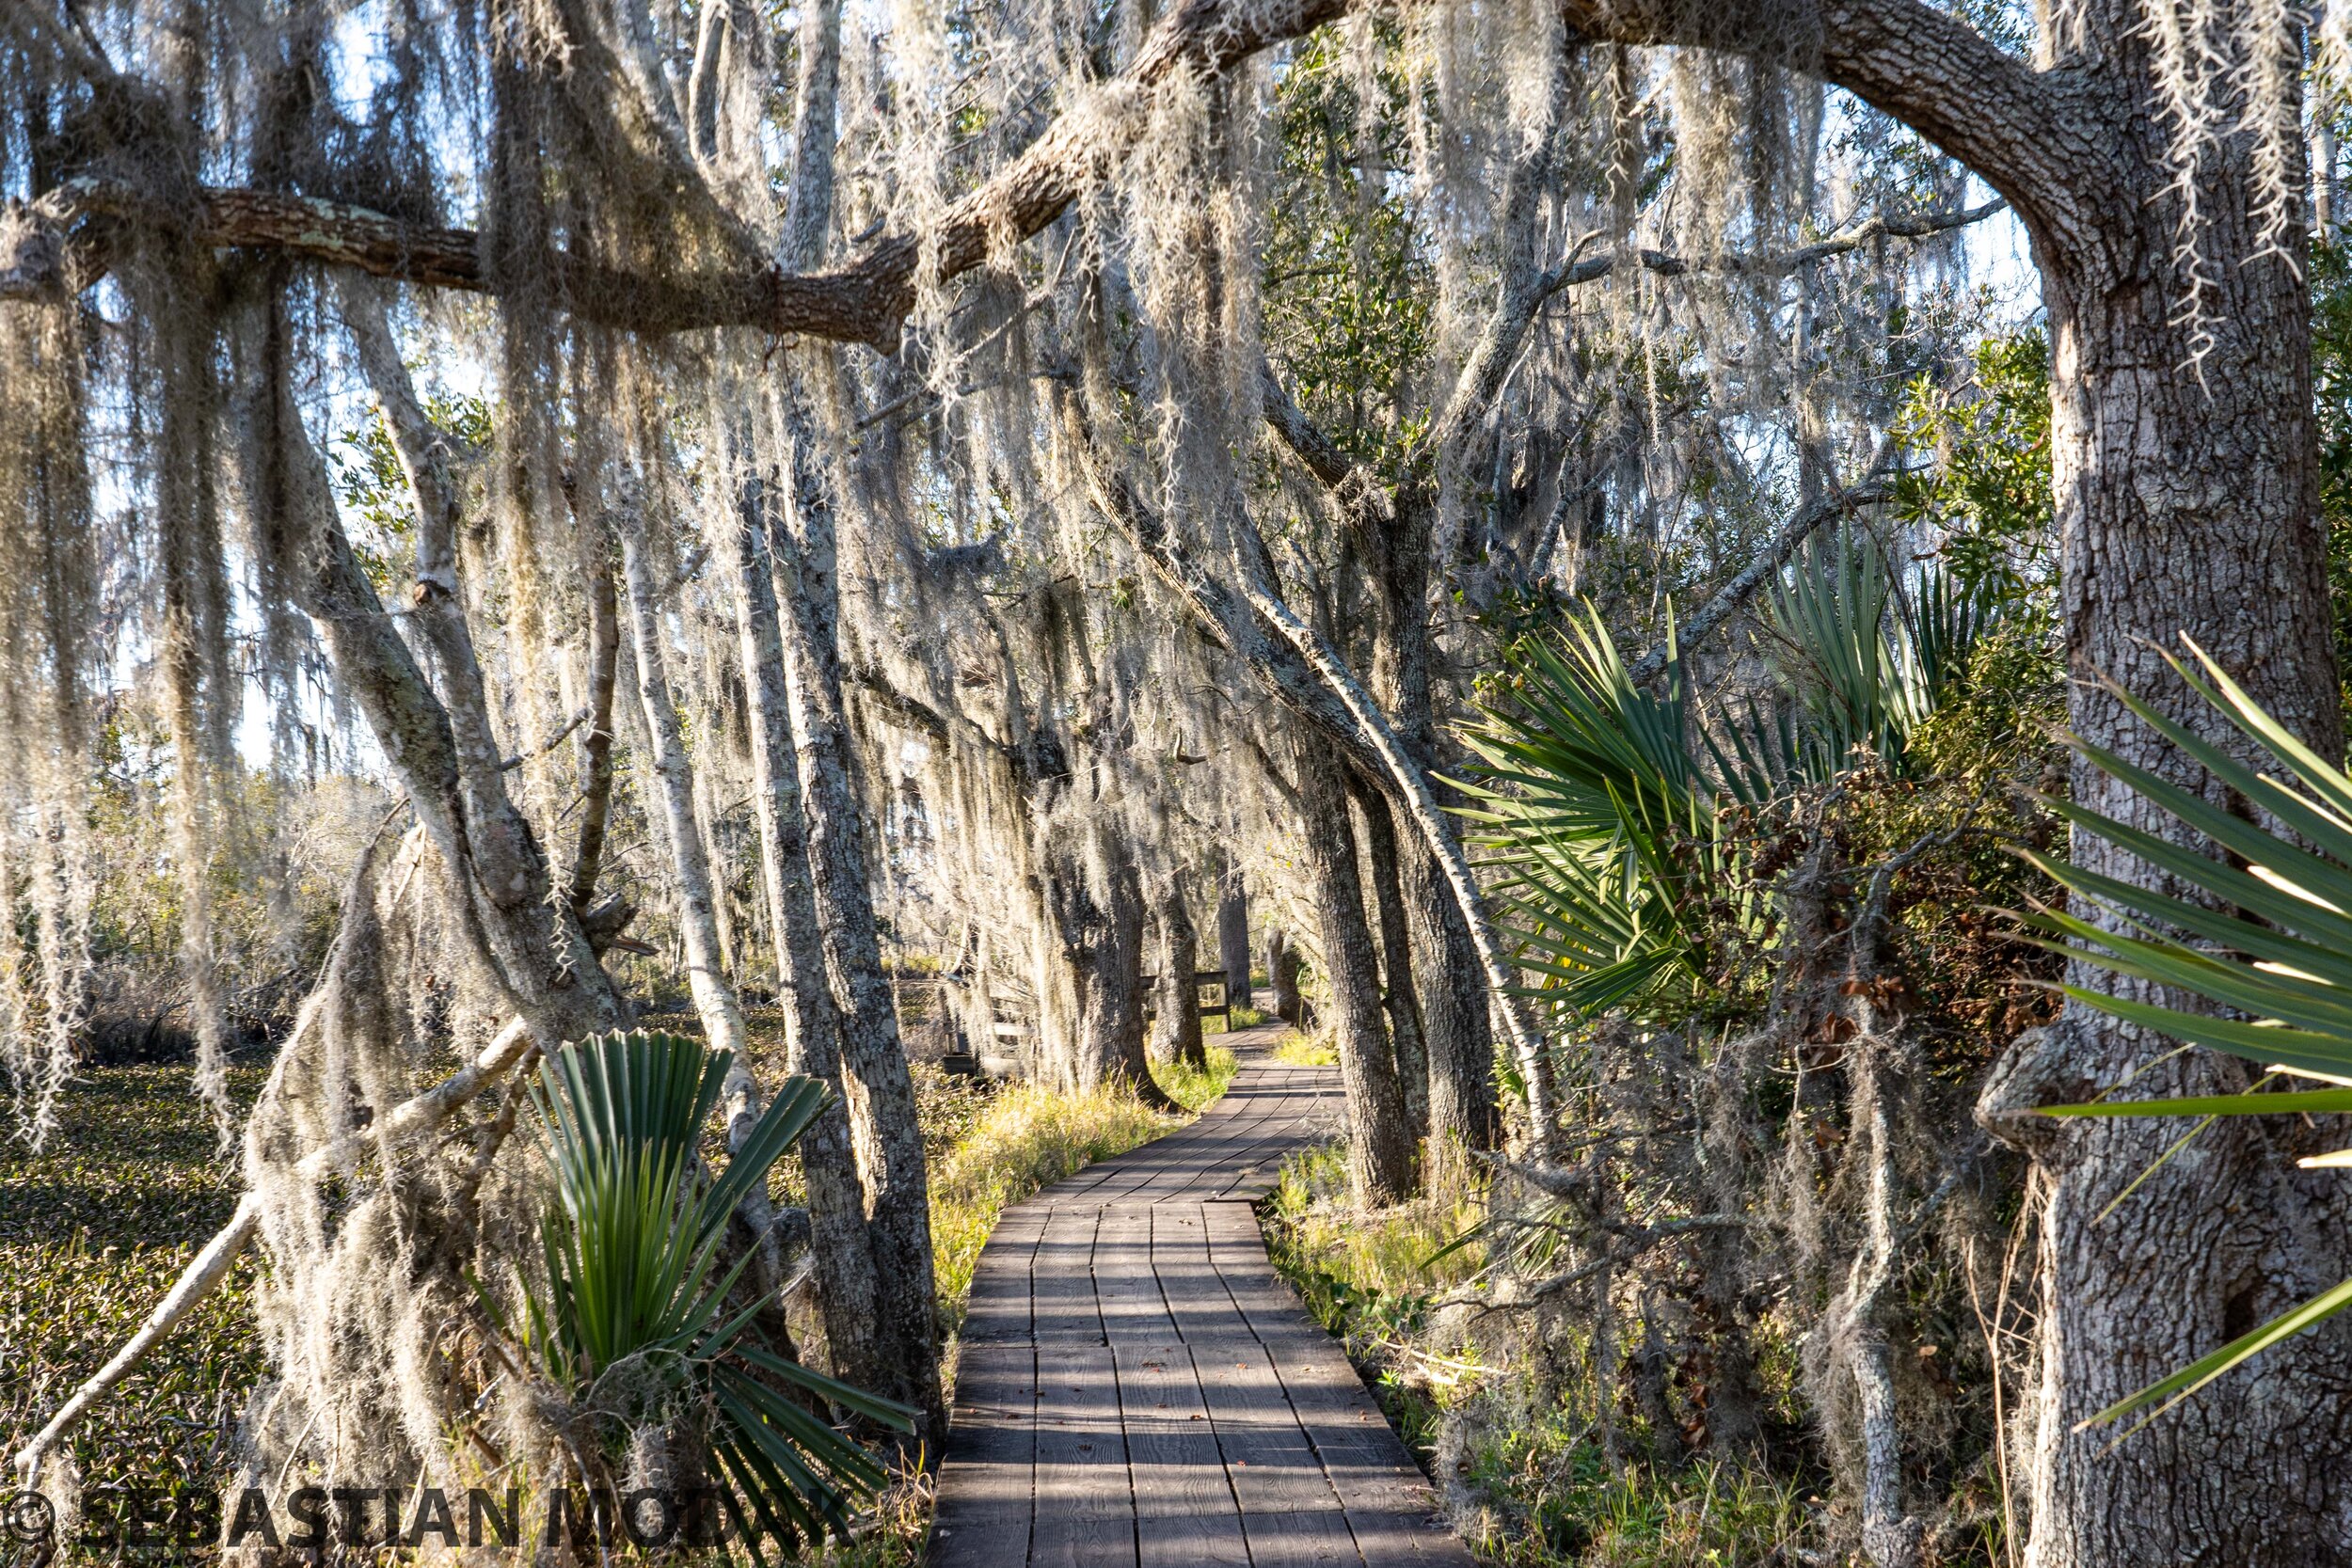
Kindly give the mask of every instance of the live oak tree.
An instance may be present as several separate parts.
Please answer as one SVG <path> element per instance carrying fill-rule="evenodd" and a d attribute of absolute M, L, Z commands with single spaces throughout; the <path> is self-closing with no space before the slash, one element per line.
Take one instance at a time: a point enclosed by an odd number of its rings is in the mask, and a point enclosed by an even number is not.
<path fill-rule="evenodd" d="M 833 210 L 838 11 L 806 8 L 782 212 L 760 163 L 768 40 L 747 7 L 705 7 L 674 84 L 644 12 L 578 1 L 527 16 L 491 8 L 442 102 L 482 103 L 483 227 L 449 228 L 410 101 L 356 128 L 325 103 L 315 24 L 245 39 L 261 108 L 231 107 L 204 54 L 230 26 L 203 7 L 21 8 L 8 22 L 26 199 L 8 222 L 12 351 L 59 388 L 31 461 L 50 550 L 90 503 L 74 466 L 73 303 L 109 276 L 147 331 L 160 409 L 157 503 L 168 520 L 161 622 L 176 744 L 192 759 L 228 734 L 219 497 L 220 344 L 253 372 L 242 423 L 261 433 L 242 478 L 255 559 L 316 636 L 405 792 L 446 892 L 433 927 L 466 964 L 489 1071 L 516 1060 L 507 1018 L 542 1047 L 619 1017 L 584 879 L 554 893 L 548 847 L 505 784 L 510 722 L 486 692 L 468 611 L 465 508 L 430 432 L 409 428 L 401 453 L 415 505 L 414 653 L 345 537 L 298 400 L 299 280 L 312 266 L 497 299 L 510 420 L 486 490 L 514 581 L 554 518 L 562 435 L 532 401 L 567 372 L 544 350 L 558 321 L 650 344 L 717 329 L 747 417 L 727 517 L 764 525 L 729 561 L 768 794 L 762 844 L 810 893 L 771 887 L 771 922 L 804 988 L 823 970 L 882 1313 L 874 1367 L 937 1411 L 920 1151 L 880 958 L 849 727 L 839 517 L 872 504 L 857 443 L 882 403 L 859 356 L 916 349 L 911 395 L 954 409 L 994 393 L 961 375 L 1034 317 L 1055 354 L 1012 359 L 1022 451 L 1041 444 L 1061 499 L 1101 519 L 1165 603 L 1280 706 L 1306 759 L 1296 790 L 1323 840 L 1324 943 L 1416 970 L 1433 1132 L 1490 1142 L 1488 1032 L 1518 1069 L 1523 1154 L 1541 1163 L 1559 1133 L 1542 1039 L 1522 1011 L 1440 791 L 1428 673 L 1433 603 L 1456 564 L 1491 417 L 1537 312 L 1563 290 L 1610 272 L 1753 271 L 1776 238 L 1723 215 L 1718 255 L 1651 256 L 1609 235 L 1597 255 L 1506 255 L 1401 466 L 1366 465 L 1307 418 L 1250 337 L 1250 292 L 1223 284 L 1252 230 L 1238 198 L 1254 58 L 1344 15 L 1343 0 L 1192 1 L 1137 36 L 1057 39 L 1051 119 L 1009 95 L 989 128 L 992 170 L 952 162 L 953 105 L 910 114 L 882 196 L 853 220 Z M 2106 678 L 2230 745 L 2154 654 L 2186 633 L 2314 747 L 2342 752 L 2310 403 L 2300 124 L 2305 39 L 2284 8 L 2075 0 L 2039 16 L 2030 58 L 1917 0 L 1721 5 L 1572 0 L 1517 10 L 1481 46 L 1549 40 L 1482 112 L 1513 131 L 1491 237 L 1527 241 L 1513 202 L 1545 187 L 1559 59 L 1581 51 L 1669 49 L 1722 64 L 1752 92 L 1817 78 L 1914 129 L 2000 193 L 2030 235 L 2053 339 L 2053 457 L 2074 731 L 2196 788 L 2201 776 L 2128 721 Z M 2347 1272 L 2344 1197 L 2285 1159 L 2295 1135 L 2249 1126 L 2214 1134 L 2104 1212 L 2164 1151 L 2159 1132 L 2124 1122 L 2041 1131 L 2019 1113 L 2126 1078 L 2176 1093 L 2234 1082 L 2234 1069 L 2073 1011 L 2018 1045 L 1984 1098 L 1985 1123 L 2033 1150 L 2044 1194 L 2030 1559 L 2047 1566 L 2182 1558 L 2282 1564 L 2345 1560 L 2346 1350 L 2338 1335 L 2297 1345 L 2112 1453 L 2078 1419 Z M 1371 588 L 1369 626 L 1319 623 L 1265 505 L 1232 463 L 1260 420 L 1318 487 Z M 1380 945 L 1347 923 L 1338 830 L 1376 806 L 1391 814 L 1408 942 Z M 1061 850 L 1103 874 L 1057 888 L 1063 925 L 1140 932 L 1134 871 L 1096 818 Z M 1025 298 L 1014 251 L 1073 213 L 1133 245 Z M 315 1016 L 338 1039 L 381 1029 L 343 1006 L 365 992 L 377 892 L 366 878 Z M 2168 830 L 2103 774 L 2078 767 L 2075 794 L 2117 820 Z M 276 1169 L 346 1148 L 331 1122 L 256 1155 Z M 1386 1131 L 1404 1117 L 1403 1095 L 1351 1069 L 1352 1101 Z M 1333 1000 L 1356 1037 L 1395 1039 L 1359 983 Z M 957 340 L 952 283 L 995 290 L 981 337 Z M 950 40 L 908 24 L 908 57 L 949 79 Z M 787 725 L 807 837 L 795 851 L 783 776 Z M 2085 863 L 2130 879 L 2146 869 L 2089 843 Z M 421 50 L 436 22 L 403 8 L 402 49 Z M 208 808 L 189 783 L 180 808 L 192 843 Z M 538 637 L 525 591 L 513 635 Z M 394 97 L 431 72 L 397 64 Z"/>

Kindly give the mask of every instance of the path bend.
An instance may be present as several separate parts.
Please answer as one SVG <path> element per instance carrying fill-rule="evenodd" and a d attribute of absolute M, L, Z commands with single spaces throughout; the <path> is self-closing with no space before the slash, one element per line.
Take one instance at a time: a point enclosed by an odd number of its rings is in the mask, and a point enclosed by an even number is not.
<path fill-rule="evenodd" d="M 1075 1175 L 1005 1211 L 975 1270 L 928 1561 L 934 1568 L 1470 1568 L 1471 1560 L 1443 1521 L 1433 1493 L 1338 1346 L 1310 1319 L 1270 1265 L 1251 1205 L 1272 1187 L 1286 1154 L 1340 1134 L 1343 1105 L 1337 1069 L 1287 1066 L 1269 1059 L 1279 1027 L 1230 1036 L 1243 1062 L 1224 1098 L 1188 1128 Z"/>

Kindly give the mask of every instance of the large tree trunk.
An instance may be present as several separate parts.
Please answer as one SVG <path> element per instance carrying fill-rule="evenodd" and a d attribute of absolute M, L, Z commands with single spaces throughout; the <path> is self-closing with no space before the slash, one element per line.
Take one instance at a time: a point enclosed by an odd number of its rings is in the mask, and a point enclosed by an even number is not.
<path fill-rule="evenodd" d="M 893 994 L 882 966 L 867 874 L 868 863 L 842 691 L 834 508 L 818 458 L 814 425 L 789 376 L 778 389 L 777 433 L 792 479 L 785 525 L 771 531 L 772 580 L 786 642 L 792 728 L 809 832 L 809 865 L 839 1028 L 844 1085 L 867 1203 L 880 1291 L 877 1332 L 878 1390 L 925 1412 L 917 1435 L 934 1454 L 945 1431 L 925 1159 L 912 1081 L 898 1028 Z"/>
<path fill-rule="evenodd" d="M 1341 764 L 1316 736 L 1303 744 L 1297 770 L 1302 821 L 1301 847 L 1321 930 L 1324 968 L 1345 1092 L 1351 1183 L 1358 1204 L 1376 1208 L 1398 1202 L 1414 1192 L 1414 1151 L 1406 1128 L 1396 1067 L 1381 1014 L 1377 958 L 1362 902 L 1360 870 Z"/>
<path fill-rule="evenodd" d="M 1041 1049 L 1055 1083 L 1071 1093 L 1126 1088 L 1154 1105 L 1172 1106 L 1149 1075 L 1142 1003 L 1143 898 L 1132 854 L 1118 829 L 1087 811 L 1049 825 L 1036 851 L 1047 927 L 1041 954 Z"/>
<path fill-rule="evenodd" d="M 2306 293 L 2298 256 L 2260 256 L 2241 166 L 2235 181 L 2203 192 L 2209 289 L 2202 323 L 2181 322 L 2187 292 L 2174 205 L 2152 182 L 2120 197 L 2105 255 L 2073 257 L 2041 248 L 2054 341 L 2054 476 L 2061 532 L 2073 729 L 2089 742 L 2221 800 L 2203 771 L 2129 716 L 2103 677 L 2237 752 L 2248 749 L 2158 658 L 2191 637 L 2289 728 L 2332 756 L 2342 746 L 2315 477 Z M 2287 1118 L 2224 1118 L 2102 1217 L 2181 1133 L 2171 1120 L 2066 1122 L 2034 1140 L 2048 1197 L 2041 1232 L 2040 1384 L 2030 1560 L 2039 1568 L 2198 1560 L 2261 1568 L 2352 1563 L 2352 1335 L 2328 1330 L 2275 1350 L 2112 1450 L 2106 1430 L 2075 1431 L 2081 1419 L 2352 1273 L 2352 1197 L 2339 1177 L 2293 1167 L 2312 1135 Z M 2038 1070 L 2006 1087 L 2035 1101 L 2082 1099 L 2131 1078 L 2133 1098 L 2242 1089 L 2249 1072 L 2235 1060 L 2199 1051 L 2143 1073 L 2172 1043 L 2075 1006 L 2035 1046 Z M 2179 837 L 2144 800 L 2079 760 L 2071 780 L 2074 799 L 2126 822 Z M 2085 869 L 2145 882 L 2148 867 L 2099 839 L 2077 833 L 2072 854 Z M 2161 167 L 2153 105 L 2120 102 L 2111 124 L 2146 143 L 2135 164 Z M 2106 989 L 2113 978 L 2084 970 L 2076 980 Z M 2192 371 L 2196 330 L 2213 335 Z"/>
<path fill-rule="evenodd" d="M 1226 978 L 1226 994 L 1229 1005 L 1248 1006 L 1253 1004 L 1248 911 L 1246 882 L 1239 861 L 1228 859 L 1218 886 L 1217 927 L 1219 960 Z"/>
<path fill-rule="evenodd" d="M 1189 906 L 1185 878 L 1180 872 L 1165 878 L 1155 901 L 1155 921 L 1160 938 L 1157 964 L 1158 978 L 1153 1055 L 1198 1069 L 1206 1068 L 1206 1057 L 1196 976 L 1199 961 L 1199 941 Z"/>

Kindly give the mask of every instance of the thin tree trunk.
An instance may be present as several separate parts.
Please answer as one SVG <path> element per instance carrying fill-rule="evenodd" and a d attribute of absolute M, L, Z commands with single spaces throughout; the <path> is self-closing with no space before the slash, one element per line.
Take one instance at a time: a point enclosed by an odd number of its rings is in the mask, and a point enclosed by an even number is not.
<path fill-rule="evenodd" d="M 1217 929 L 1220 962 L 1226 977 L 1226 994 L 1229 1005 L 1247 1006 L 1253 1005 L 1248 911 L 1246 881 L 1239 862 L 1229 858 L 1220 879 L 1217 911 Z"/>
<path fill-rule="evenodd" d="M 868 1207 L 878 1278 L 883 1283 L 877 1321 L 877 1363 L 884 1377 L 877 1389 L 925 1413 L 918 1434 L 933 1452 L 945 1433 L 925 1158 L 911 1078 L 882 960 L 867 877 L 867 860 L 842 692 L 834 508 L 818 466 L 815 432 L 796 384 L 778 390 L 777 437 L 792 475 L 786 526 L 771 532 L 771 564 L 785 641 L 793 734 L 809 831 L 809 864 L 839 1025 L 845 1087 Z"/>
<path fill-rule="evenodd" d="M 1389 1022 L 1407 1134 L 1417 1148 L 1429 1134 L 1430 1079 L 1428 1059 L 1410 952 L 1410 936 L 1399 879 L 1399 847 L 1388 800 L 1351 773 L 1346 780 L 1364 829 L 1365 866 L 1377 917 L 1384 1012 Z"/>
<path fill-rule="evenodd" d="M 648 736 L 656 819 L 678 883 L 680 932 L 690 990 L 711 1048 L 734 1054 L 727 1095 L 730 1122 L 745 1113 L 740 1101 L 757 1101 L 746 1061 L 747 1032 L 739 1002 L 725 972 L 708 856 L 695 814 L 693 771 L 668 682 L 661 611 L 642 536 L 643 519 L 629 518 L 618 527 L 628 594 L 638 697 Z"/>
<path fill-rule="evenodd" d="M 695 812 L 695 780 L 667 676 L 661 612 L 642 535 L 644 519 L 630 517 L 618 529 L 628 592 L 639 700 L 648 733 L 657 821 L 667 844 L 679 890 L 679 921 L 690 990 L 710 1048 L 730 1053 L 722 1101 L 729 1151 L 738 1152 L 758 1126 L 764 1098 L 751 1066 L 748 1033 L 739 996 L 726 972 L 707 850 Z M 775 1212 L 763 1182 L 743 1196 L 736 1214 L 756 1254 L 762 1291 L 772 1295 L 785 1285 L 784 1260 L 775 1237 Z"/>
<path fill-rule="evenodd" d="M 1196 977 L 1199 961 L 1199 936 L 1192 918 L 1183 874 L 1168 875 L 1162 884 L 1156 903 L 1156 923 L 1159 933 L 1157 1018 L 1153 1055 L 1198 1069 L 1206 1068 L 1206 1056 Z"/>
<path fill-rule="evenodd" d="M 758 479 L 743 481 L 736 527 L 722 530 L 738 620 L 754 776 L 754 815 L 761 841 L 763 885 L 776 943 L 780 997 L 787 1014 L 789 1070 L 823 1081 L 834 1095 L 798 1145 L 807 1185 L 818 1296 L 835 1372 L 852 1384 L 871 1386 L 882 1379 L 875 1340 L 880 1287 L 866 1220 L 866 1202 L 855 1158 L 841 1069 L 838 1022 L 828 980 L 808 856 L 807 832 L 789 727 L 789 701 L 781 630 L 767 558 L 765 490 Z"/>
<path fill-rule="evenodd" d="M 577 911 L 586 912 L 599 878 L 614 779 L 612 711 L 620 639 L 616 593 L 605 530 L 588 525 L 576 500 L 576 484 L 566 484 L 576 528 L 581 536 L 587 608 L 588 716 L 581 739 L 580 822 L 567 885 L 567 898 Z"/>
<path fill-rule="evenodd" d="M 1282 1022 L 1299 1028 L 1305 1027 L 1304 1011 L 1299 989 L 1300 960 L 1282 931 L 1277 927 L 1269 932 L 1267 945 L 1267 967 L 1275 1002 L 1275 1016 Z"/>
<path fill-rule="evenodd" d="M 1324 965 L 1346 1098 L 1351 1183 L 1358 1204 L 1379 1208 L 1400 1201 L 1415 1191 L 1414 1164 L 1391 1047 L 1382 1022 L 1375 954 L 1362 902 L 1360 871 L 1341 764 L 1317 736 L 1309 736 L 1301 749 L 1297 770 L 1302 816 L 1301 845 L 1321 930 Z"/>

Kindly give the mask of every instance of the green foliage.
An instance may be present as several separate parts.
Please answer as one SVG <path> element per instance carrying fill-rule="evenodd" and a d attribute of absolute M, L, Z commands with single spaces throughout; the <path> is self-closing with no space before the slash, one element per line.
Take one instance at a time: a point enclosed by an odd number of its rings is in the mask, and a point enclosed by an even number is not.
<path fill-rule="evenodd" d="M 329 450 L 333 485 L 346 512 L 355 556 L 379 594 L 389 594 L 413 566 L 415 516 L 406 476 L 385 418 L 378 410 L 358 433 L 344 436 Z M 433 395 L 426 400 L 426 415 L 438 429 L 453 437 L 461 451 L 487 451 L 493 440 L 493 409 L 488 401 L 478 397 Z"/>
<path fill-rule="evenodd" d="M 1905 521 L 1930 524 L 1946 535 L 1940 557 L 1961 590 L 2011 606 L 2047 607 L 2046 589 L 2056 578 L 2057 546 L 2051 478 L 2049 349 L 2045 331 L 2036 327 L 2010 336 L 1988 338 L 1976 348 L 1971 381 L 1958 391 L 1945 391 L 1924 376 L 1910 385 L 1894 429 L 1910 445 L 1937 454 L 1931 468 L 1904 474 L 1898 482 L 1897 512 Z"/>
<path fill-rule="evenodd" d="M 1540 978 L 1535 994 L 1581 1017 L 1617 1007 L 1686 1004 L 1704 978 L 1703 930 L 1684 917 L 1694 900 L 1727 869 L 1715 810 L 1716 789 L 1692 754 L 1679 661 L 1674 661 L 1661 696 L 1638 689 L 1597 611 L 1555 639 L 1532 638 L 1518 645 L 1507 667 L 1512 702 L 1485 708 L 1485 722 L 1463 736 L 1484 763 L 1478 781 L 1464 786 L 1479 804 L 1466 812 L 1501 877 L 1491 893 L 1519 950 L 1519 966 Z M 1746 769 L 1728 768 L 1736 794 L 1753 781 Z"/>
<path fill-rule="evenodd" d="M 1995 602 L 1983 586 L 1965 588 L 1934 565 L 1922 572 L 1913 595 L 1899 598 L 1883 554 L 1868 534 L 1848 531 L 1816 543 L 1792 573 L 1773 587 L 1767 620 L 1784 676 L 1806 721 L 1797 731 L 1795 753 L 1781 762 L 1779 771 L 1821 783 L 1847 769 L 1858 752 L 1868 752 L 1898 777 L 1912 772 L 1911 739 L 1917 727 L 1964 686 L 1971 655 L 1995 616 Z"/>
<path fill-rule="evenodd" d="M 810 1411 L 804 1394 L 899 1430 L 912 1430 L 914 1412 L 810 1370 L 769 1349 L 755 1323 L 770 1301 L 737 1299 L 751 1250 L 724 1264 L 721 1251 L 734 1210 L 822 1109 L 827 1091 L 813 1079 L 789 1078 L 723 1172 L 711 1180 L 697 1156 L 698 1140 L 720 1098 L 732 1054 L 677 1036 L 637 1033 L 594 1037 L 544 1062 L 532 1092 L 543 1147 L 555 1176 L 555 1200 L 543 1216 L 544 1292 L 528 1296 L 526 1343 L 550 1379 L 577 1402 L 632 1428 L 691 1412 L 730 1487 L 754 1508 L 760 1528 L 791 1545 L 849 1530 L 848 1504 L 880 1487 L 886 1474 L 876 1461 Z"/>
<path fill-rule="evenodd" d="M 2286 832 L 2277 833 L 2099 747 L 2074 741 L 2080 753 L 2227 856 L 2219 859 L 2070 801 L 2053 807 L 2078 829 L 2127 850 L 2203 899 L 2155 891 L 2026 851 L 2025 857 L 2108 921 L 2105 926 L 2052 906 L 2031 921 L 2044 944 L 2147 987 L 2167 987 L 2220 1004 L 2222 1013 L 2194 1012 L 2151 1001 L 2139 987 L 2123 996 L 2070 985 L 2065 995 L 2114 1017 L 2294 1075 L 2342 1084 L 2352 1071 L 2352 777 L 2293 736 L 2192 643 L 2199 672 L 2173 658 L 2172 667 L 2278 770 L 2257 770 L 2128 693 L 2118 693 L 2138 719 Z M 2253 1355 L 2352 1305 L 2349 1280 L 2098 1414 L 2103 1422 L 2158 1406 L 2157 1414 Z M 2257 1093 L 2054 1107 L 2057 1116 L 2192 1116 L 2302 1114 L 2352 1104 L 2352 1090 L 2274 1094 Z M 2333 1154 L 2324 1164 L 2352 1164 L 2352 1156 Z"/>
<path fill-rule="evenodd" d="M 1505 661 L 1506 701 L 1486 704 L 1484 722 L 1463 737 L 1483 762 L 1469 815 L 1502 878 L 1493 891 L 1526 971 L 1540 977 L 1536 993 L 1579 1019 L 1615 1009 L 1656 1017 L 1680 1017 L 1706 993 L 1716 944 L 1754 936 L 1763 912 L 1723 807 L 1753 812 L 1802 784 L 1827 784 L 1867 757 L 1899 778 L 1913 770 L 1912 740 L 1937 712 L 1968 691 L 1970 664 L 1994 620 L 1994 603 L 1930 566 L 1901 598 L 1878 546 L 1860 531 L 1843 531 L 1811 549 L 1773 590 L 1767 620 L 1785 698 L 1772 711 L 1752 701 L 1705 729 L 1691 709 L 1679 657 L 1670 658 L 1658 694 L 1638 688 L 1596 610 L 1555 636 L 1522 639 Z"/>
<path fill-rule="evenodd" d="M 84 1068 L 58 1101 L 60 1125 L 38 1155 L 13 1138 L 0 1146 L 0 1433 L 10 1452 L 52 1415 L 65 1393 L 97 1371 L 135 1331 L 199 1249 L 232 1213 L 245 1183 L 236 1165 L 219 1159 L 215 1126 L 193 1087 L 190 1066 Z M 91 1491 L 125 1486 L 212 1494 L 235 1483 L 235 1439 L 246 1391 L 263 1381 L 268 1368 L 248 1309 L 254 1262 L 248 1258 L 108 1400 L 99 1402 L 66 1443 Z M 263 1069 L 232 1066 L 229 1077 L 231 1099 L 242 1109 L 259 1093 Z"/>
<path fill-rule="evenodd" d="M 1408 96 L 1396 22 L 1375 20 L 1375 86 L 1381 100 L 1368 116 L 1339 30 L 1322 28 L 1303 41 L 1277 88 L 1276 135 L 1281 160 L 1263 257 L 1266 339 L 1282 345 L 1281 363 L 1296 398 L 1349 457 L 1393 476 L 1422 433 L 1427 415 L 1413 411 L 1407 395 L 1430 351 L 1436 296 L 1435 277 L 1400 185 L 1387 174 L 1410 161 L 1404 133 Z"/>

